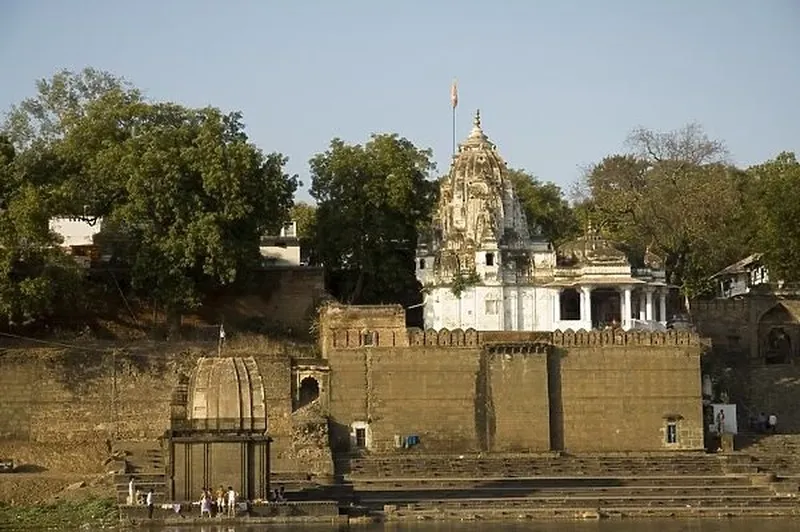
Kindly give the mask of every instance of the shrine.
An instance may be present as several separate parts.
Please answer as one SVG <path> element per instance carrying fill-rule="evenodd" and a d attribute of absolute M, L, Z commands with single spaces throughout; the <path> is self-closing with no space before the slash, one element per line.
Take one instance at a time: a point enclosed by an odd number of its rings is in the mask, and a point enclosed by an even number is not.
<path fill-rule="evenodd" d="M 484 133 L 478 111 L 469 137 L 458 147 L 449 172 L 440 185 L 440 200 L 433 218 L 433 231 L 429 238 L 420 240 L 417 251 L 416 275 L 423 288 L 425 329 L 459 329 L 527 331 L 584 330 L 612 327 L 631 329 L 662 330 L 666 325 L 668 288 L 662 261 L 650 252 L 646 253 L 642 267 L 634 268 L 625 253 L 590 226 L 580 238 L 556 248 L 536 231 L 531 230 L 504 161 L 495 146 Z"/>

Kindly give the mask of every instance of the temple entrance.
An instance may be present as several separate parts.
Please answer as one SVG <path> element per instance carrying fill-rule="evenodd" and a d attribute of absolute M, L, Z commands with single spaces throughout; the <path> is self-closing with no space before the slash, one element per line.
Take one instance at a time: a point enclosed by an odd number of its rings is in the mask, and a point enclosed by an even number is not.
<path fill-rule="evenodd" d="M 764 314 L 759 322 L 758 331 L 758 336 L 761 355 L 765 364 L 790 364 L 797 353 L 800 338 L 800 323 L 789 311 L 784 305 L 778 304 Z"/>
<path fill-rule="evenodd" d="M 591 303 L 592 329 L 601 329 L 621 326 L 622 322 L 621 315 L 621 294 L 617 289 L 611 288 L 595 288 L 591 294 Z"/>
<path fill-rule="evenodd" d="M 312 377 L 304 377 L 300 384 L 298 403 L 298 407 L 302 408 L 307 405 L 318 399 L 320 394 L 320 389 L 318 381 Z"/>

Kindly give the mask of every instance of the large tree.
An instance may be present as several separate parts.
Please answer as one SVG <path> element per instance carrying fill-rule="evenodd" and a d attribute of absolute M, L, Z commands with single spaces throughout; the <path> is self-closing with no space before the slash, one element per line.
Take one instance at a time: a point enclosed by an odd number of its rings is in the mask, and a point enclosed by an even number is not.
<path fill-rule="evenodd" d="M 215 108 L 193 109 L 176 104 L 146 101 L 123 81 L 104 73 L 85 71 L 79 74 L 60 72 L 51 82 L 39 82 L 40 94 L 13 108 L 5 127 L 20 151 L 26 165 L 37 170 L 32 176 L 48 175 L 46 186 L 36 187 L 49 214 L 105 219 L 103 233 L 116 235 L 116 257 L 130 269 L 132 283 L 140 295 L 153 298 L 170 310 L 178 311 L 195 306 L 207 291 L 234 281 L 258 263 L 258 239 L 266 232 L 276 231 L 287 218 L 297 180 L 283 171 L 286 159 L 278 153 L 264 154 L 247 139 L 239 113 L 226 114 Z"/>
<path fill-rule="evenodd" d="M 429 221 L 437 184 L 427 178 L 433 169 L 430 151 L 417 148 L 412 142 L 396 135 L 375 135 L 364 145 L 352 145 L 335 138 L 326 152 L 316 155 L 310 162 L 312 179 L 311 194 L 317 201 L 315 248 L 319 260 L 324 264 L 336 296 L 343 300 L 354 303 L 405 302 L 416 289 L 414 266 L 415 247 L 420 229 Z"/>
<path fill-rule="evenodd" d="M 507 172 L 513 184 L 526 216 L 531 234 L 539 232 L 550 241 L 558 245 L 580 234 L 580 227 L 578 221 L 569 204 L 564 197 L 561 188 L 551 182 L 543 182 L 524 170 L 517 170 L 512 169 Z"/>
<path fill-rule="evenodd" d="M 41 189 L 37 184 L 26 180 L 25 169 L 7 137 L 0 134 L 0 314 L 10 325 L 27 324 L 52 315 L 76 310 L 80 302 L 82 276 L 76 262 L 66 255 L 58 245 L 58 240 L 49 230 L 47 214 Z"/>
<path fill-rule="evenodd" d="M 642 129 L 633 132 L 630 138 L 631 153 L 607 157 L 588 171 L 587 183 L 591 196 L 592 221 L 617 239 L 629 245 L 634 259 L 648 249 L 664 259 L 670 284 L 679 285 L 686 297 L 694 297 L 710 290 L 708 276 L 738 257 L 750 234 L 744 211 L 749 189 L 748 178 L 726 162 L 727 151 L 722 143 L 709 138 L 699 126 L 693 124 L 676 131 L 660 133 Z"/>
<path fill-rule="evenodd" d="M 794 153 L 780 153 L 775 159 L 751 168 L 750 172 L 756 180 L 758 195 L 756 210 L 759 222 L 756 237 L 758 249 L 762 251 L 772 279 L 790 282 L 800 282 L 800 165 Z"/>

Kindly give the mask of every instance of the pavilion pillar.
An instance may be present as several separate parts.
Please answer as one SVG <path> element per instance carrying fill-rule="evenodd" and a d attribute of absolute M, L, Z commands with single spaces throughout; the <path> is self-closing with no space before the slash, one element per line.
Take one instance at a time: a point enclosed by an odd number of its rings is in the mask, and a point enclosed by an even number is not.
<path fill-rule="evenodd" d="M 554 290 L 553 299 L 553 330 L 559 329 L 559 323 L 561 320 L 561 314 L 560 310 L 561 302 L 561 288 Z"/>
<path fill-rule="evenodd" d="M 581 318 L 582 322 L 586 323 L 588 327 L 588 331 L 592 329 L 592 322 L 591 295 L 592 290 L 590 286 L 581 286 Z"/>
<path fill-rule="evenodd" d="M 653 321 L 653 290 L 649 288 L 645 290 L 646 299 L 645 314 L 646 314 L 645 321 Z"/>
<path fill-rule="evenodd" d="M 632 309 L 631 300 L 631 287 L 627 286 L 623 290 L 623 299 L 621 307 L 621 317 L 622 325 L 623 329 L 628 330 L 631 324 Z"/>
<path fill-rule="evenodd" d="M 659 292 L 659 318 L 662 323 L 667 323 L 666 306 L 666 302 L 667 290 L 665 289 L 660 291 Z"/>
<path fill-rule="evenodd" d="M 638 311 L 638 319 L 642 321 L 646 320 L 646 313 L 645 308 L 646 304 L 646 300 L 644 291 L 639 291 Z"/>

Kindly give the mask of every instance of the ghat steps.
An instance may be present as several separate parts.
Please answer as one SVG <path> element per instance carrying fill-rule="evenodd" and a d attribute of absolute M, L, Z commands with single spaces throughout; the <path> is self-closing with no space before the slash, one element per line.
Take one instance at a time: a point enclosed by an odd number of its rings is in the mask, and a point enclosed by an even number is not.
<path fill-rule="evenodd" d="M 388 519 L 435 518 L 508 518 L 512 516 L 535 518 L 617 515 L 623 516 L 646 515 L 794 515 L 800 508 L 792 490 L 797 491 L 797 487 L 777 489 L 771 480 L 765 481 L 749 455 L 711 455 L 693 454 L 618 456 L 438 456 L 366 457 L 343 459 L 338 465 L 345 483 L 351 487 L 354 502 L 371 511 L 383 512 Z"/>
<path fill-rule="evenodd" d="M 115 476 L 115 487 L 119 504 L 126 504 L 128 495 L 128 485 L 130 477 L 134 477 L 136 488 L 143 493 L 153 489 L 156 502 L 164 502 L 167 497 L 167 483 L 164 456 L 164 452 L 159 442 L 143 442 L 123 441 L 116 443 L 114 453 L 125 454 L 125 470 Z"/>

